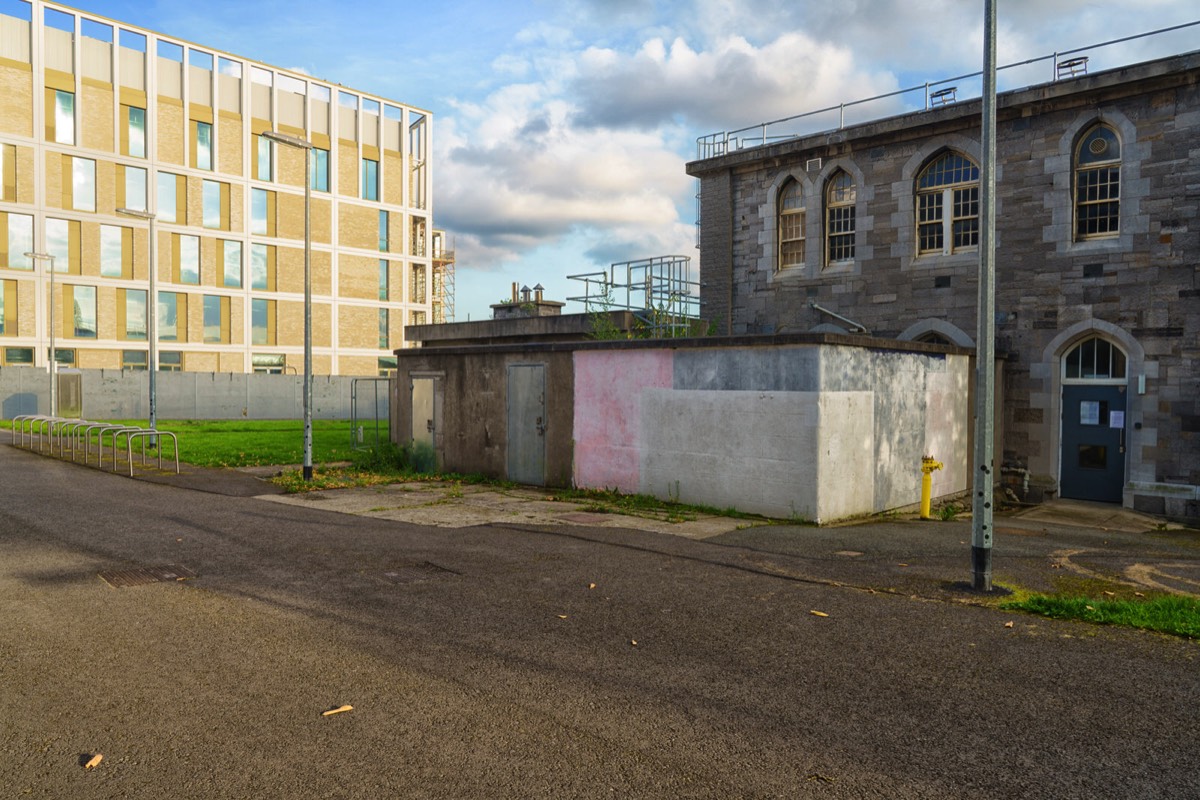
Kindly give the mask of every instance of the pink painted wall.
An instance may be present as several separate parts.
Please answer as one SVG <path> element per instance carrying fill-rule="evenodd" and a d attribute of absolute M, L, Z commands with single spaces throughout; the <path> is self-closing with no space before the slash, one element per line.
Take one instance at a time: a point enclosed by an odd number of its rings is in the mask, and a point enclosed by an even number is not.
<path fill-rule="evenodd" d="M 642 391 L 648 388 L 671 388 L 673 381 L 673 350 L 626 351 L 577 351 L 574 356 L 575 381 L 574 430 L 574 479 L 576 487 L 597 488 L 613 488 L 630 493 L 640 492 L 641 426 L 640 404 Z"/>

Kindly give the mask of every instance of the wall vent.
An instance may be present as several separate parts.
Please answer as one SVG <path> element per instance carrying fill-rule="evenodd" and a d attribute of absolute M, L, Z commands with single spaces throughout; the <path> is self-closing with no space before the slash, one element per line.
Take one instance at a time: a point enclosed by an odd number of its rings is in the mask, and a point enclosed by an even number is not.
<path fill-rule="evenodd" d="M 806 166 L 805 168 L 807 172 L 812 172 L 819 171 L 822 167 L 823 163 L 821 158 L 814 158 L 806 160 Z"/>

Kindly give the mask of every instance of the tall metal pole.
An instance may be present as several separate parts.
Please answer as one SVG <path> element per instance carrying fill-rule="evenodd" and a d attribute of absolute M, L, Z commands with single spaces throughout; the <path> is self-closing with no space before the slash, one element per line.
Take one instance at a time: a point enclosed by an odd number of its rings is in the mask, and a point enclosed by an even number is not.
<path fill-rule="evenodd" d="M 55 339 L 55 283 L 54 272 L 55 257 L 51 254 L 36 252 L 25 252 L 23 256 L 35 261 L 48 261 L 50 265 L 49 270 L 49 325 L 48 329 L 49 339 L 49 416 L 56 417 L 58 408 L 57 399 Z"/>
<path fill-rule="evenodd" d="M 156 431 L 156 405 L 156 380 L 158 368 L 157 351 L 157 290 L 156 253 L 157 249 L 156 228 L 156 215 L 140 209 L 116 208 L 117 213 L 148 221 L 148 270 L 147 333 L 149 344 L 148 362 L 149 377 L 149 428 Z M 156 445 L 156 437 L 151 437 L 151 443 Z"/>
<path fill-rule="evenodd" d="M 304 423 L 303 479 L 310 482 L 313 476 L 312 455 L 312 331 L 311 254 L 311 146 L 304 147 L 305 159 L 305 231 L 304 272 L 304 397 L 303 405 Z"/>
<path fill-rule="evenodd" d="M 995 243 L 995 127 L 996 105 L 996 15 L 995 0 L 985 0 L 983 92 L 982 105 L 982 150 L 981 225 L 979 255 L 978 333 L 976 345 L 976 374 L 974 472 L 972 556 L 974 590 L 990 592 L 992 587 L 994 405 Z"/>

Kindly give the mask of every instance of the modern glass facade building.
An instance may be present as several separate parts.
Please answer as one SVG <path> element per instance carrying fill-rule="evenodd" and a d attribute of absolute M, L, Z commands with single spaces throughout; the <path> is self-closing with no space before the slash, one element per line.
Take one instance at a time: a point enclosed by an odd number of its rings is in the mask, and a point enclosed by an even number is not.
<path fill-rule="evenodd" d="M 145 369 L 148 365 L 148 315 L 157 311 L 159 368 L 209 372 L 298 371 L 302 365 L 305 180 L 311 188 L 311 250 L 314 374 L 373 375 L 395 363 L 392 351 L 403 346 L 403 327 L 444 318 L 438 290 L 448 261 L 437 254 L 430 176 L 431 114 L 420 109 L 53 3 L 0 0 L 0 365 L 46 365 L 52 338 L 60 366 Z M 271 130 L 312 144 L 310 174 L 304 175 L 305 151 L 264 137 Z M 150 246 L 154 247 L 158 297 L 149 297 Z M 150 243 L 150 221 L 119 210 L 152 214 L 156 242 Z"/>

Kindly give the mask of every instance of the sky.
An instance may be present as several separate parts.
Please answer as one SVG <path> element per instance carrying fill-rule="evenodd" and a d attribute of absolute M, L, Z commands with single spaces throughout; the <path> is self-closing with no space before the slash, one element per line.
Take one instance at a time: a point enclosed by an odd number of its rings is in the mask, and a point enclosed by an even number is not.
<path fill-rule="evenodd" d="M 456 253 L 456 320 L 490 318 L 490 305 L 509 297 L 511 283 L 545 286 L 547 300 L 582 295 L 584 285 L 565 276 L 602 270 L 615 262 L 662 255 L 686 255 L 697 271 L 695 182 L 684 169 L 697 155 L 697 138 L 978 71 L 982 66 L 983 0 L 504 0 L 359 0 L 348 2 L 305 0 L 76 0 L 77 8 L 429 110 L 433 118 L 433 225 L 446 231 Z M 998 62 L 1008 64 L 1200 19 L 1195 0 L 1140 0 L 1136 3 L 1071 0 L 997 0 Z M 1199 27 L 1090 52 L 1093 70 L 1200 48 Z M 1049 63 L 1001 72 L 1000 88 L 1030 85 L 1050 79 Z M 860 116 L 881 117 L 903 109 L 898 99 L 857 107 Z M 969 80 L 957 82 L 961 98 L 971 93 Z M 818 128 L 836 125 L 836 117 L 821 117 Z M 581 304 L 568 303 L 565 313 L 583 311 Z M 908 98 L 923 103 L 923 91 Z"/>

